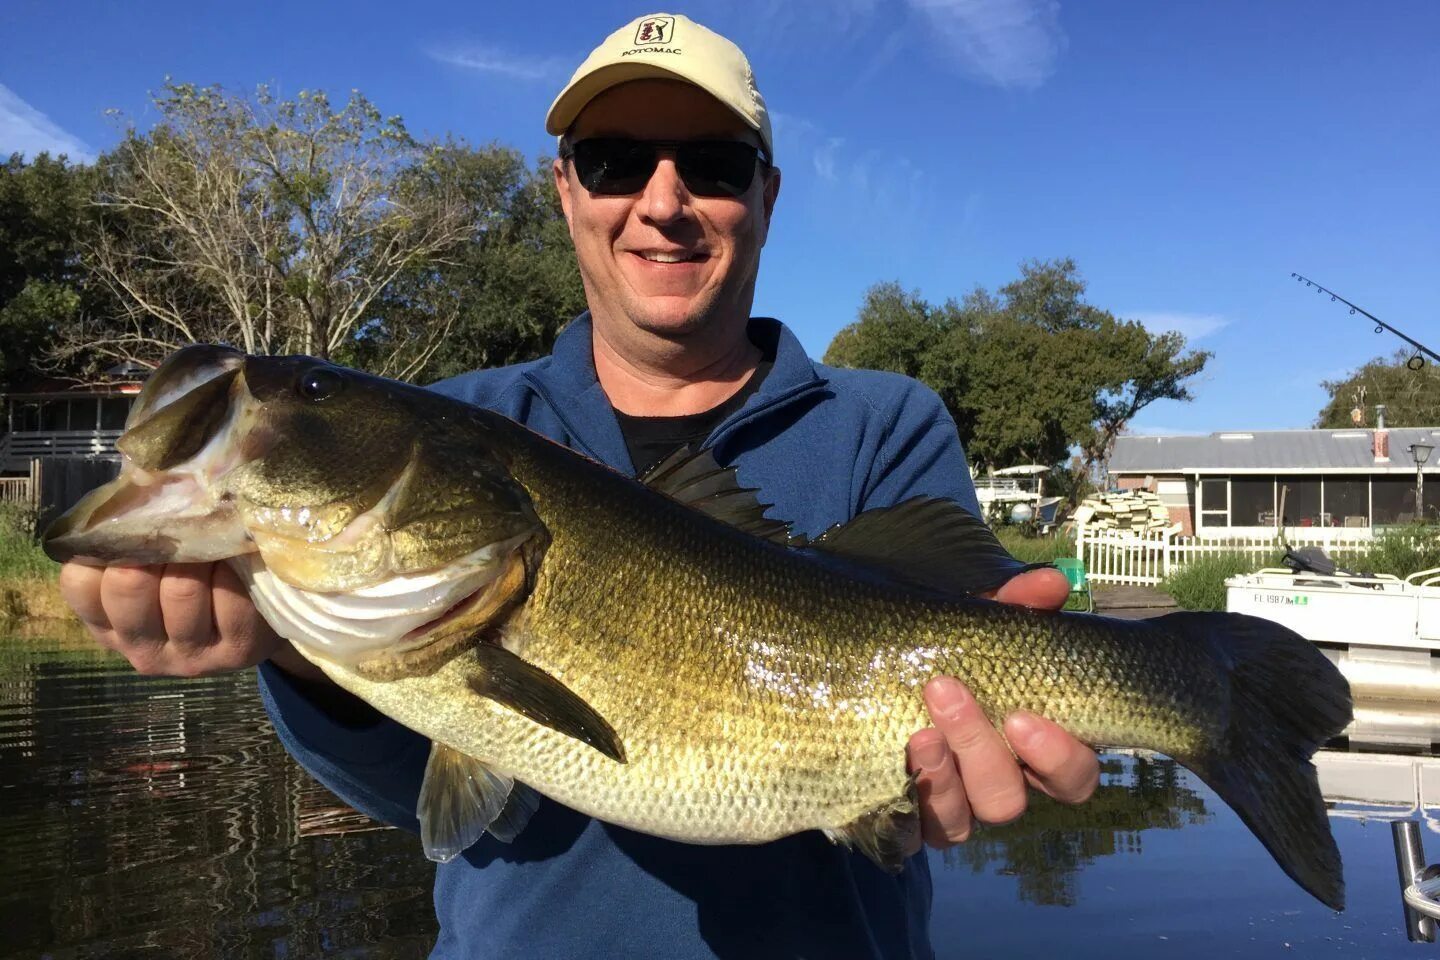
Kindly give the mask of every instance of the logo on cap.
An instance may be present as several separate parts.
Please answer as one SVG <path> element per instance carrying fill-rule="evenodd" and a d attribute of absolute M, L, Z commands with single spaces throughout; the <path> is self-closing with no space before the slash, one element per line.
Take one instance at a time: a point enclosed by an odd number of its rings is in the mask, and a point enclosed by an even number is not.
<path fill-rule="evenodd" d="M 651 17 L 641 21 L 638 27 L 634 45 L 667 44 L 671 40 L 675 21 L 673 17 Z"/>

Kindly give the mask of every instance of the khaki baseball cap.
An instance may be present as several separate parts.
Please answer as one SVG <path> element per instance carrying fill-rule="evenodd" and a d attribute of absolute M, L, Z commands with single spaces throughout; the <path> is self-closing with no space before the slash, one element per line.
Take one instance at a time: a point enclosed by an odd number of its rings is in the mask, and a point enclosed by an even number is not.
<path fill-rule="evenodd" d="M 607 37 L 583 62 L 550 107 L 546 120 L 546 132 L 558 136 L 566 132 L 587 103 L 609 88 L 635 79 L 676 79 L 696 85 L 728 107 L 759 135 L 767 156 L 774 157 L 770 119 L 747 58 L 735 43 L 682 15 L 663 13 L 639 17 Z"/>

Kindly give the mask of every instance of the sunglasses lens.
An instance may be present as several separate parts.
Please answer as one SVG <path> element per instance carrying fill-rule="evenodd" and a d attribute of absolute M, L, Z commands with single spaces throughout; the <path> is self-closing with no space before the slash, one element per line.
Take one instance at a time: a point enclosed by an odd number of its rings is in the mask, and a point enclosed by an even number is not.
<path fill-rule="evenodd" d="M 637 141 L 610 139 L 588 139 L 573 144 L 573 158 L 578 178 L 583 186 L 592 193 L 607 195 L 624 195 L 636 193 L 643 189 L 655 167 L 656 157 L 655 150 Z"/>
<path fill-rule="evenodd" d="M 674 149 L 680 174 L 690 192 L 703 197 L 737 197 L 745 193 L 753 181 L 758 151 L 753 145 L 735 141 L 692 141 L 672 144 L 609 138 L 593 138 L 577 142 L 571 147 L 576 173 L 582 185 L 591 193 L 602 195 L 629 195 L 642 191 L 656 167 L 659 149 Z"/>
<path fill-rule="evenodd" d="M 714 197 L 721 196 L 737 197 L 745 193 L 753 180 L 758 152 L 753 146 L 742 142 L 717 141 L 686 144 L 677 148 L 677 162 L 688 189 L 697 195 Z"/>

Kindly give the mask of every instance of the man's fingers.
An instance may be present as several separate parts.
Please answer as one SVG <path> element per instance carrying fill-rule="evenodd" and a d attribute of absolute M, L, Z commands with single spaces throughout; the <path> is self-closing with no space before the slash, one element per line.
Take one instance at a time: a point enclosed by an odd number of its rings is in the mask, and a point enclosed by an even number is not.
<path fill-rule="evenodd" d="M 211 606 L 211 575 L 214 565 L 209 563 L 173 563 L 166 566 L 158 587 L 164 629 L 169 641 L 182 656 L 198 656 L 215 642 L 215 634 Z"/>
<path fill-rule="evenodd" d="M 159 584 L 163 567 L 107 567 L 103 572 L 100 588 L 102 606 L 121 646 L 164 644 L 165 639 L 164 625 L 159 599 Z"/>
<path fill-rule="evenodd" d="M 1027 712 L 1017 712 L 1006 719 L 1004 726 L 1006 738 L 1027 768 L 1026 777 L 1032 785 L 1060 801 L 1075 804 L 1088 800 L 1098 785 L 1099 765 L 1096 753 L 1052 722 Z"/>
<path fill-rule="evenodd" d="M 62 598 L 97 639 L 111 630 L 111 623 L 105 612 L 101 597 L 101 583 L 105 568 L 89 566 L 74 562 L 67 562 L 61 566 L 58 583 Z"/>
<path fill-rule="evenodd" d="M 926 844 L 940 850 L 968 840 L 973 825 L 964 785 L 944 735 L 934 729 L 925 729 L 912 736 L 907 747 L 910 768 L 916 775 L 916 787 L 920 804 L 921 836 Z"/>
<path fill-rule="evenodd" d="M 1057 610 L 1064 606 L 1072 587 L 1064 574 L 1054 568 L 1040 568 L 1019 574 L 1001 586 L 993 595 L 998 602 L 1040 609 Z"/>
<path fill-rule="evenodd" d="M 1024 812 L 1026 801 L 1025 782 L 1018 765 L 1009 748 L 966 688 L 955 679 L 943 677 L 931 681 L 925 688 L 925 700 L 935 727 L 944 737 L 954 755 L 970 808 L 975 818 L 988 823 L 1004 823 L 1015 819 Z"/>
<path fill-rule="evenodd" d="M 215 625 L 218 635 L 218 655 L 234 668 L 253 666 L 273 655 L 284 642 L 274 632 L 259 614 L 244 585 L 228 564 L 217 564 L 212 580 L 212 599 Z"/>

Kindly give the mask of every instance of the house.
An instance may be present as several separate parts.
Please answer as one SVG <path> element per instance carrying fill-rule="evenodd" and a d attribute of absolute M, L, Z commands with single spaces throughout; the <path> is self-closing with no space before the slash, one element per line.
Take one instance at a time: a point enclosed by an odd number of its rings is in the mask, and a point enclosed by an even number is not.
<path fill-rule="evenodd" d="M 1384 428 L 1382 416 L 1376 428 L 1221 432 L 1203 436 L 1128 436 L 1117 438 L 1109 474 L 1121 489 L 1147 489 L 1157 493 L 1184 535 L 1248 537 L 1271 535 L 1280 524 L 1294 535 L 1312 528 L 1336 528 L 1340 535 L 1367 539 L 1376 528 L 1413 522 L 1417 515 L 1417 456 L 1426 461 L 1422 473 L 1433 485 L 1422 494 L 1425 518 L 1440 520 L 1440 457 L 1429 453 L 1440 448 L 1440 427 Z"/>
<path fill-rule="evenodd" d="M 4 412 L 0 424 L 0 476 L 18 476 L 28 474 L 32 459 L 80 458 L 119 461 L 114 444 L 122 431 L 132 403 L 151 370 L 137 365 L 121 364 L 108 369 L 99 383 L 78 385 L 58 380 L 36 380 L 21 390 L 3 395 Z"/>

